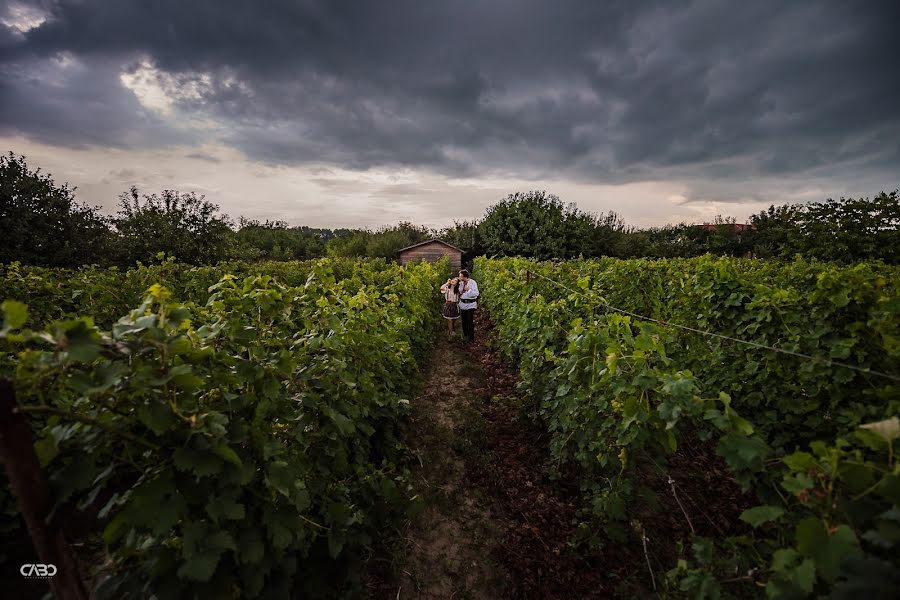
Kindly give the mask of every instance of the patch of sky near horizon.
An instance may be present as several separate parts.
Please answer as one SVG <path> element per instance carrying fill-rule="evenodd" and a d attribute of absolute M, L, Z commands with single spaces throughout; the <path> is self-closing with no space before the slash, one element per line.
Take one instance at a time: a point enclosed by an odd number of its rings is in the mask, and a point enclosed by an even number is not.
<path fill-rule="evenodd" d="M 648 227 L 681 222 L 706 223 L 719 214 L 735 217 L 739 223 L 773 203 L 820 201 L 833 196 L 872 196 L 882 189 L 845 187 L 825 190 L 821 180 L 780 180 L 760 178 L 738 182 L 660 180 L 611 185 L 548 179 L 536 181 L 508 178 L 474 177 L 449 177 L 411 168 L 350 170 L 330 165 L 275 166 L 249 160 L 237 150 L 222 145 L 180 146 L 163 149 L 61 148 L 17 137 L 0 137 L 0 146 L 26 156 L 30 168 L 50 173 L 58 184 L 65 182 L 77 187 L 77 200 L 101 207 L 106 214 L 116 213 L 119 195 L 136 184 L 143 194 L 169 189 L 202 194 L 236 220 L 238 216 L 261 220 L 283 220 L 294 226 L 372 228 L 408 221 L 431 227 L 449 226 L 455 221 L 480 219 L 488 207 L 514 192 L 543 189 L 592 213 L 615 211 L 631 226 Z M 714 200 L 726 196 L 730 201 Z"/>

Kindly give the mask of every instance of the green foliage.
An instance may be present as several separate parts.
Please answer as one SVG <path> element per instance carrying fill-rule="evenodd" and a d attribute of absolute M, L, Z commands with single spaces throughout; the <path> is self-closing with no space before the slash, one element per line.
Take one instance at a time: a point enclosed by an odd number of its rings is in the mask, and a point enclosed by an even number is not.
<path fill-rule="evenodd" d="M 378 533 L 402 515 L 411 501 L 402 431 L 417 366 L 430 341 L 436 307 L 435 291 L 447 265 L 388 266 L 378 260 L 354 263 L 319 261 L 305 265 L 301 282 L 292 263 L 238 276 L 221 272 L 199 303 L 187 286 L 178 291 L 184 301 L 177 302 L 168 288 L 153 283 L 139 306 L 104 330 L 86 316 L 48 323 L 44 330 L 19 330 L 27 317 L 20 303 L 5 301 L 1 348 L 7 357 L 2 374 L 12 379 L 39 436 L 37 447 L 51 480 L 57 504 L 97 510 L 111 561 L 98 572 L 103 581 L 96 595 L 107 598 L 266 597 L 327 597 L 349 591 L 360 556 Z M 117 305 L 118 300 L 103 296 L 95 304 Z"/>
<path fill-rule="evenodd" d="M 382 228 L 374 233 L 367 242 L 366 251 L 366 256 L 387 259 L 395 259 L 400 249 L 426 240 L 433 237 L 428 228 L 416 226 L 408 222 L 402 222 L 395 226 Z"/>
<path fill-rule="evenodd" d="M 615 252 L 610 255 L 626 258 L 638 258 L 643 257 L 662 258 L 695 257 L 707 253 L 729 256 L 744 256 L 753 254 L 754 250 L 755 231 L 735 222 L 733 217 L 716 216 L 712 223 L 700 225 L 682 223 L 644 229 L 632 229 L 620 238 Z"/>
<path fill-rule="evenodd" d="M 327 247 L 328 255 L 332 257 L 368 257 L 383 258 L 388 260 L 396 259 L 398 251 L 403 248 L 432 238 L 433 234 L 428 228 L 416 226 L 408 222 L 402 222 L 395 226 L 382 228 L 375 232 L 367 231 L 355 231 L 346 236 L 332 240 Z"/>
<path fill-rule="evenodd" d="M 348 235 L 333 239 L 326 246 L 327 256 L 334 258 L 354 258 L 367 256 L 367 244 L 372 235 L 372 232 L 361 230 L 351 230 Z"/>
<path fill-rule="evenodd" d="M 0 263 L 20 261 L 30 264 L 49 266 L 75 266 L 92 262 L 106 263 L 112 242 L 112 235 L 105 218 L 100 214 L 98 209 L 78 203 L 74 196 L 74 189 L 65 184 L 58 186 L 49 175 L 29 170 L 24 157 L 17 157 L 11 152 L 6 156 L 0 156 Z"/>
<path fill-rule="evenodd" d="M 259 221 L 240 218 L 238 231 L 233 235 L 233 246 L 229 251 L 231 256 L 245 260 L 273 260 L 277 261 L 304 260 L 324 256 L 326 252 L 326 245 L 330 240 L 340 236 L 349 234 L 349 230 L 316 229 L 307 227 L 290 227 L 282 221 L 260 223 Z"/>
<path fill-rule="evenodd" d="M 486 254 L 505 256 L 519 255 L 545 259 L 574 257 L 584 252 L 589 243 L 592 225 L 590 216 L 579 211 L 574 204 L 564 205 L 557 196 L 541 191 L 510 194 L 508 198 L 490 207 L 478 228 Z"/>
<path fill-rule="evenodd" d="M 628 538 L 628 523 L 655 509 L 652 494 L 642 483 L 650 472 L 666 472 L 669 458 L 686 439 L 709 440 L 740 486 L 753 491 L 762 503 L 741 513 L 749 534 L 738 538 L 691 540 L 694 555 L 682 558 L 667 576 L 667 594 L 704 598 L 728 597 L 761 582 L 772 597 L 804 597 L 829 591 L 837 595 L 866 587 L 864 573 L 876 574 L 888 590 L 900 572 L 893 535 L 900 470 L 891 445 L 900 432 L 896 419 L 881 420 L 900 411 L 900 389 L 894 382 L 819 361 L 810 361 L 617 314 L 610 306 L 670 323 L 676 323 L 896 375 L 900 350 L 900 295 L 897 269 L 875 263 L 846 266 L 800 261 L 790 264 L 706 257 L 696 259 L 571 261 L 555 264 L 519 259 L 477 260 L 475 270 L 484 289 L 491 290 L 485 305 L 495 325 L 501 349 L 519 363 L 523 387 L 532 400 L 530 411 L 542 420 L 551 435 L 550 447 L 555 468 L 576 478 L 584 495 L 584 539 L 592 544 Z"/>
<path fill-rule="evenodd" d="M 84 313 L 87 305 L 96 324 L 103 328 L 110 328 L 119 317 L 141 302 L 148 287 L 155 283 L 161 283 L 171 291 L 175 300 L 204 304 L 209 295 L 208 289 L 227 274 L 242 278 L 253 275 L 270 275 L 279 282 L 291 286 L 303 285 L 318 261 L 296 262 L 282 262 L 264 261 L 256 262 L 234 261 L 221 263 L 216 266 L 192 266 L 177 262 L 172 258 L 161 257 L 155 265 L 140 265 L 130 269 L 90 267 L 73 270 L 23 266 L 17 263 L 0 266 L 0 296 L 26 303 L 30 310 L 29 327 L 38 328 L 53 320 L 74 318 Z M 377 273 L 381 282 L 390 267 L 385 261 L 374 259 L 357 260 L 336 259 L 326 262 L 337 279 L 353 279 L 355 287 L 363 285 L 365 279 Z"/>
<path fill-rule="evenodd" d="M 481 235 L 478 221 L 455 221 L 453 226 L 445 228 L 435 233 L 435 237 L 444 241 L 462 250 L 465 255 L 472 257 L 485 254 L 485 247 Z"/>
<path fill-rule="evenodd" d="M 748 225 L 738 224 L 734 218 L 718 216 L 708 225 L 695 225 L 683 223 L 645 229 L 630 228 L 613 212 L 593 215 L 579 211 L 574 204 L 564 205 L 557 196 L 543 192 L 517 193 L 490 207 L 478 227 L 477 253 L 501 256 L 520 256 L 541 259 L 612 256 L 624 258 L 688 258 L 710 253 L 718 255 L 792 258 L 796 255 L 822 260 L 841 262 L 876 259 L 897 265 L 900 259 L 900 196 L 895 192 L 883 192 L 871 199 L 832 199 L 819 203 L 775 206 L 752 217 Z M 445 237 L 453 237 L 454 232 L 447 231 Z"/>
<path fill-rule="evenodd" d="M 871 199 L 845 199 L 772 207 L 753 216 L 751 222 L 755 228 L 753 244 L 755 253 L 764 257 L 792 257 L 797 254 L 822 260 L 842 261 L 868 259 L 880 259 L 892 264 L 900 264 L 900 195 L 896 191 L 889 193 L 883 192 Z"/>
<path fill-rule="evenodd" d="M 171 190 L 165 190 L 160 194 L 145 195 L 141 198 L 136 187 L 132 187 L 130 192 L 120 195 L 120 212 L 113 221 L 119 236 L 118 240 L 119 264 L 131 264 L 145 260 L 162 252 L 191 264 L 214 264 L 227 256 L 232 224 L 226 215 L 220 215 L 218 206 L 193 193 L 184 194 Z"/>

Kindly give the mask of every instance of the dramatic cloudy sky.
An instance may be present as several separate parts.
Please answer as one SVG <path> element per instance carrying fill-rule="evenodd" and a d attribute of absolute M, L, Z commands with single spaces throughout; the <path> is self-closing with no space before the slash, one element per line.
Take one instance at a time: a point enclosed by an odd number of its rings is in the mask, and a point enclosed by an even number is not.
<path fill-rule="evenodd" d="M 481 216 L 488 205 L 517 190 L 547 189 L 589 211 L 615 210 L 635 225 L 704 220 L 719 212 L 742 218 L 768 204 L 871 194 L 900 187 L 900 53 L 897 48 L 900 1 L 784 1 L 416 0 L 397 1 L 227 0 L 0 0 L 0 148 L 25 154 L 29 162 L 78 187 L 79 199 L 114 211 L 117 195 L 134 183 L 147 192 L 170 188 L 202 192 L 233 216 L 284 219 L 294 224 L 376 226 L 406 219 L 435 226 Z"/>

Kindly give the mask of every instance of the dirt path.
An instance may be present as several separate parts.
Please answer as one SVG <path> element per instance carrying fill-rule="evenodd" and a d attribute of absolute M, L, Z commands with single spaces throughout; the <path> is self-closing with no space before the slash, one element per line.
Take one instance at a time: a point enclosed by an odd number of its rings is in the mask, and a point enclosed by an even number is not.
<path fill-rule="evenodd" d="M 502 573 L 494 558 L 504 527 L 491 512 L 489 498 L 468 484 L 466 475 L 471 462 L 479 460 L 477 441 L 472 439 L 478 428 L 479 413 L 477 407 L 483 374 L 472 354 L 457 336 L 449 341 L 444 333 L 437 343 L 422 393 L 412 404 L 412 447 L 420 462 L 413 475 L 424 499 L 424 509 L 411 522 L 404 533 L 405 537 L 399 598 L 414 599 L 493 599 L 501 596 Z"/>
<path fill-rule="evenodd" d="M 381 587 L 377 598 L 434 599 L 495 599 L 502 598 L 556 600 L 579 598 L 635 597 L 630 593 L 617 593 L 616 584 L 626 577 L 637 559 L 620 546 L 610 554 L 585 552 L 572 546 L 578 535 L 578 491 L 564 482 L 551 480 L 548 475 L 549 454 L 547 430 L 524 415 L 523 400 L 516 389 L 518 374 L 486 341 L 491 338 L 492 324 L 482 313 L 475 317 L 480 340 L 474 345 L 466 345 L 457 337 L 448 341 L 444 332 L 434 349 L 421 395 L 412 402 L 410 443 L 418 460 L 413 472 L 414 483 L 423 500 L 423 510 L 400 531 L 401 542 L 391 561 L 394 581 Z"/>
<path fill-rule="evenodd" d="M 412 475 L 424 507 L 400 532 L 400 549 L 389 558 L 392 574 L 382 579 L 377 598 L 497 599 L 501 598 L 550 600 L 654 597 L 655 579 L 645 568 L 647 553 L 633 535 L 625 544 L 607 539 L 603 530 L 588 526 L 579 512 L 584 503 L 575 478 L 550 478 L 549 435 L 545 426 L 530 416 L 535 406 L 517 390 L 518 374 L 490 342 L 493 326 L 480 310 L 475 318 L 479 339 L 475 345 L 464 345 L 459 338 L 447 341 L 445 332 L 435 346 L 421 395 L 413 401 L 409 441 L 418 460 Z M 651 471 L 645 481 L 663 508 L 645 515 L 642 524 L 653 533 L 649 551 L 659 575 L 674 563 L 674 540 L 688 538 L 679 507 L 672 501 L 667 481 Z M 733 508 L 722 507 L 709 511 L 690 505 L 711 524 L 702 531 L 711 536 L 738 521 Z M 694 460 L 704 472 L 712 471 L 709 461 L 683 452 L 671 459 L 680 474 L 698 470 L 687 463 Z M 687 498 L 704 496 L 693 484 L 723 488 L 722 483 L 686 475 L 678 483 Z M 718 524 L 707 513 L 716 518 L 732 514 L 731 520 Z M 592 549 L 584 540 L 599 539 L 602 543 Z"/>

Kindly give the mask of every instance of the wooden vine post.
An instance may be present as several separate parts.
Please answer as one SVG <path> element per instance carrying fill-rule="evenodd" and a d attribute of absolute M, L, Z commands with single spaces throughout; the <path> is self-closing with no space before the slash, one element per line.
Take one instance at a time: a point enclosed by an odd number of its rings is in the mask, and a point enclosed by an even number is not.
<path fill-rule="evenodd" d="M 56 574 L 48 579 L 49 586 L 54 597 L 60 600 L 87 600 L 88 596 L 78 570 L 77 563 L 58 523 L 53 520 L 49 522 L 47 517 L 53 505 L 47 484 L 34 449 L 31 429 L 16 400 L 12 381 L 0 379 L 0 459 L 3 463 L 13 493 L 16 498 L 34 548 L 40 561 L 45 565 L 53 565 L 56 569 Z"/>

